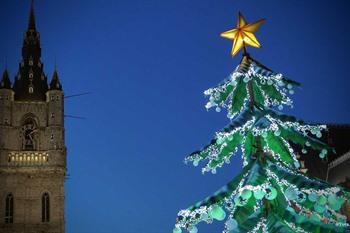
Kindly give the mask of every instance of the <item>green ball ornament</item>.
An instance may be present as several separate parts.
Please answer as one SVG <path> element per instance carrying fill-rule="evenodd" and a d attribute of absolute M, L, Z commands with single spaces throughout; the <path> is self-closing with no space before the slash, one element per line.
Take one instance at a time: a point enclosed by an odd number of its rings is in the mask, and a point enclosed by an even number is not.
<path fill-rule="evenodd" d="M 335 194 L 332 194 L 328 196 L 328 202 L 331 204 L 335 204 L 336 203 L 338 198 L 337 197 Z"/>
<path fill-rule="evenodd" d="M 323 195 L 322 195 L 318 197 L 317 202 L 319 205 L 325 205 L 327 202 L 327 198 Z"/>
<path fill-rule="evenodd" d="M 254 195 L 255 199 L 259 200 L 263 199 L 266 193 L 265 190 L 259 189 L 254 191 Z"/>
<path fill-rule="evenodd" d="M 329 205 L 330 207 L 331 208 L 335 211 L 341 210 L 340 209 L 342 206 L 342 204 L 338 202 L 334 203 Z"/>
<path fill-rule="evenodd" d="M 249 199 L 252 195 L 252 191 L 248 189 L 244 189 L 241 193 L 242 194 L 240 194 L 243 199 Z"/>
<path fill-rule="evenodd" d="M 209 212 L 209 216 L 210 216 L 215 219 L 221 221 L 224 219 L 225 219 L 226 215 L 225 211 L 220 206 L 216 205 L 212 207 Z"/>
<path fill-rule="evenodd" d="M 294 200 L 298 198 L 297 193 L 295 189 L 291 187 L 287 188 L 285 191 L 285 195 L 288 200 Z"/>
<path fill-rule="evenodd" d="M 292 213 L 293 214 L 295 214 L 296 213 L 294 208 L 290 207 L 292 206 L 287 206 L 286 210 Z"/>
<path fill-rule="evenodd" d="M 196 226 L 192 226 L 188 229 L 189 233 L 198 233 L 198 230 Z"/>
<path fill-rule="evenodd" d="M 314 207 L 314 209 L 316 212 L 321 214 L 324 213 L 325 209 L 326 209 L 325 206 L 317 204 L 315 204 Z"/>
<path fill-rule="evenodd" d="M 237 229 L 238 225 L 237 221 L 234 219 L 230 219 L 228 220 L 227 220 L 226 224 L 227 228 L 229 231 Z"/>
<path fill-rule="evenodd" d="M 315 193 L 310 193 L 308 196 L 309 201 L 314 202 L 316 202 L 318 198 L 318 195 Z"/>
<path fill-rule="evenodd" d="M 266 188 L 266 193 L 265 198 L 269 200 L 274 200 L 277 196 L 277 190 L 275 188 L 271 187 L 267 189 Z"/>
<path fill-rule="evenodd" d="M 326 154 L 321 153 L 320 152 L 319 157 L 323 159 L 324 157 L 325 159 Z"/>
<path fill-rule="evenodd" d="M 173 233 L 182 233 L 182 231 L 179 227 L 175 227 L 173 230 Z"/>
<path fill-rule="evenodd" d="M 316 222 L 320 222 L 320 217 L 318 215 L 314 214 L 312 214 L 310 218 L 310 220 Z"/>
<path fill-rule="evenodd" d="M 343 204 L 345 200 L 343 198 L 339 197 L 335 194 L 332 194 L 328 196 L 328 202 L 332 207 L 332 205 L 335 206 L 342 206 L 342 204 Z"/>

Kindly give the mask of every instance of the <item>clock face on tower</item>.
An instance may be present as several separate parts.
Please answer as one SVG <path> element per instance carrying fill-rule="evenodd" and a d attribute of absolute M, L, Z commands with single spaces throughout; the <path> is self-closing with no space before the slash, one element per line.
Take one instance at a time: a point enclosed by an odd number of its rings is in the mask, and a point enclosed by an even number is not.
<path fill-rule="evenodd" d="M 22 134 L 21 132 L 22 138 L 22 149 L 27 150 L 35 150 L 36 148 L 36 139 L 37 129 L 34 123 L 33 122 L 29 122 L 22 126 Z"/>

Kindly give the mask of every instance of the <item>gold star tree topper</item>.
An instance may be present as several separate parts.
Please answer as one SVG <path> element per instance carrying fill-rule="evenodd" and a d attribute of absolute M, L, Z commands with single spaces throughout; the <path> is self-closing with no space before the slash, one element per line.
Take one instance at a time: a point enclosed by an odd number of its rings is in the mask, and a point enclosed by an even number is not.
<path fill-rule="evenodd" d="M 245 54 L 246 52 L 245 46 L 248 45 L 258 48 L 262 47 L 261 46 L 254 34 L 259 27 L 265 22 L 265 18 L 257 21 L 256 22 L 247 24 L 247 23 L 244 17 L 240 12 L 237 24 L 237 28 L 221 33 L 220 36 L 225 38 L 228 39 L 233 40 L 233 44 L 231 52 L 231 56 L 235 56 L 243 46 L 244 50 Z"/>

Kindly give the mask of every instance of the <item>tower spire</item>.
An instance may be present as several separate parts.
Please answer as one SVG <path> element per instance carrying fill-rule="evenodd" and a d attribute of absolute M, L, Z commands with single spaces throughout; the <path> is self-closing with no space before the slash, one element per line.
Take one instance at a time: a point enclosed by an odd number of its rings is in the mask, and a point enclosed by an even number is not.
<path fill-rule="evenodd" d="M 58 72 L 56 67 L 56 63 L 55 66 L 55 68 L 52 79 L 50 83 L 50 90 L 62 90 L 62 86 L 60 82 Z"/>
<path fill-rule="evenodd" d="M 0 85 L 0 89 L 11 89 L 11 82 L 9 78 L 9 73 L 7 67 L 6 67 L 3 73 L 2 80 L 1 78 Z"/>
<path fill-rule="evenodd" d="M 34 9 L 34 0 L 31 0 L 31 4 L 30 13 L 29 19 L 28 30 L 36 30 L 35 18 Z"/>
<path fill-rule="evenodd" d="M 40 37 L 39 33 L 36 28 L 34 9 L 34 2 L 35 1 L 31 0 L 31 5 L 28 26 L 27 30 L 24 37 L 22 51 L 22 60 L 19 66 L 19 71 L 17 77 L 14 82 L 13 89 L 15 93 L 14 99 L 17 100 L 46 101 L 46 92 L 48 89 L 47 77 L 46 76 L 43 69 L 43 65 L 41 61 L 41 54 Z"/>

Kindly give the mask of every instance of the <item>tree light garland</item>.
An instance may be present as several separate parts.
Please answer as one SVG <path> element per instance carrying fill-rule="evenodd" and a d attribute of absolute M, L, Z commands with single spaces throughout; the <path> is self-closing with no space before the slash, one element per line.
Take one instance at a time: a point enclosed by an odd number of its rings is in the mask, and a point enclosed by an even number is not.
<path fill-rule="evenodd" d="M 215 138 L 206 146 L 184 158 L 186 163 L 190 162 L 197 167 L 201 162 L 205 162 L 202 172 L 211 172 L 215 174 L 217 169 L 230 162 L 231 157 L 240 151 L 243 161 L 243 169 L 236 177 L 212 196 L 178 213 L 177 221 L 173 233 L 181 233 L 183 228 L 192 233 L 196 233 L 198 229 L 194 227 L 200 222 L 225 221 L 224 233 L 239 232 L 350 232 L 350 226 L 346 221 L 346 217 L 340 212 L 341 206 L 349 200 L 350 194 L 344 189 L 307 176 L 301 173 L 303 162 L 298 160 L 298 153 L 291 145 L 300 145 L 302 153 L 306 153 L 310 150 L 320 151 L 319 157 L 324 158 L 331 149 L 319 140 L 322 136 L 322 131 L 327 129 L 325 125 L 310 125 L 291 116 L 285 115 L 279 112 L 284 104 L 292 107 L 292 100 L 287 96 L 294 93 L 293 88 L 299 84 L 269 70 L 248 56 L 244 56 L 242 62 L 230 76 L 216 87 L 207 90 L 203 93 L 209 97 L 209 101 L 206 105 L 206 109 L 215 108 L 219 112 L 223 108 L 227 108 L 230 124 L 215 134 Z M 242 66 L 248 67 L 242 70 Z"/>

